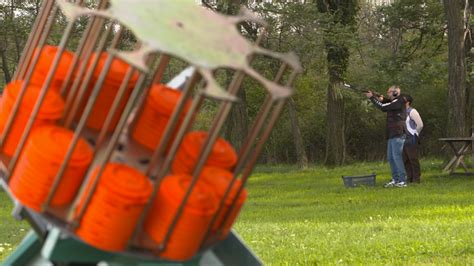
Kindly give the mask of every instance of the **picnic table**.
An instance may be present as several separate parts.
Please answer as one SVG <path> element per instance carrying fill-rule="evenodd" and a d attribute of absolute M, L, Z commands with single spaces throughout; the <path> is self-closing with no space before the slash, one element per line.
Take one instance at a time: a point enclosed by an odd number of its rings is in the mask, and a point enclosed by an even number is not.
<path fill-rule="evenodd" d="M 461 165 L 464 169 L 464 173 L 469 175 L 474 174 L 474 172 L 470 172 L 468 168 L 464 162 L 464 158 L 467 153 L 472 149 L 472 154 L 474 159 L 474 146 L 472 145 L 474 141 L 474 136 L 470 137 L 450 138 L 440 138 L 439 140 L 447 143 L 454 153 L 454 155 L 444 168 L 443 171 L 447 171 L 451 174 L 458 174 L 454 171 Z M 455 143 L 460 143 L 460 146 L 458 145 L 459 148 L 456 147 Z"/>

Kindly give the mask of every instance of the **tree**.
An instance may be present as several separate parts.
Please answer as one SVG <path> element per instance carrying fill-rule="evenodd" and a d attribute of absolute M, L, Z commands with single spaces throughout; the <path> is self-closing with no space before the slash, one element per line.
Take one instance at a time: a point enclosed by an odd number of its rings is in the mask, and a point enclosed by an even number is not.
<path fill-rule="evenodd" d="M 4 41 L 0 44 L 0 58 L 2 63 L 1 68 L 3 72 L 4 76 L 5 83 L 9 83 L 11 79 L 10 68 L 8 63 L 7 46 L 8 42 Z"/>
<path fill-rule="evenodd" d="M 246 136 L 248 135 L 248 124 L 247 105 L 245 88 L 243 87 L 237 92 L 237 96 L 240 100 L 240 102 L 233 105 L 225 124 L 224 133 L 225 137 L 231 142 L 236 149 L 240 149 Z M 241 6 L 245 6 L 247 4 L 247 0 L 230 1 L 222 1 L 202 0 L 202 4 L 206 7 L 226 15 L 236 15 L 239 11 Z M 241 33 L 245 31 L 250 35 L 249 37 L 255 40 L 257 32 L 255 28 L 255 31 L 250 24 L 244 22 L 244 23 L 239 24 Z M 226 84 L 229 84 L 232 78 L 230 73 L 226 72 L 225 74 Z"/>
<path fill-rule="evenodd" d="M 10 0 L 8 1 L 0 1 L 0 70 L 3 74 L 3 82 L 0 81 L 1 84 L 10 82 L 13 73 L 20 58 L 21 53 L 25 44 L 30 31 L 32 23 L 39 10 L 39 0 L 32 0 L 18 1 Z"/>
<path fill-rule="evenodd" d="M 467 1 L 453 0 L 455 1 L 444 0 L 445 11 L 446 15 L 448 30 L 449 75 L 448 80 L 448 115 L 447 132 L 448 136 L 459 137 L 468 135 L 471 128 L 471 119 L 472 113 L 470 98 L 471 100 L 471 84 L 469 80 L 469 64 L 468 60 L 470 51 L 472 46 L 472 27 L 470 24 L 470 17 L 472 9 L 473 0 Z"/>
<path fill-rule="evenodd" d="M 305 149 L 304 141 L 302 135 L 298 119 L 297 113 L 297 109 L 295 101 L 293 97 L 290 97 L 287 104 L 290 122 L 292 131 L 293 141 L 295 148 L 296 156 L 296 160 L 299 167 L 304 169 L 308 167 L 308 158 Z M 280 16 L 279 27 L 279 31 L 277 40 L 277 44 L 278 50 L 281 50 L 283 41 L 281 36 L 284 36 L 283 32 L 286 27 L 288 22 Z M 289 8 L 287 7 L 284 9 L 289 10 Z"/>
<path fill-rule="evenodd" d="M 244 86 L 238 93 L 241 103 L 236 104 L 232 109 L 226 124 L 225 135 L 233 143 L 235 147 L 239 148 L 248 132 L 248 120 L 246 95 Z M 303 168 L 307 167 L 308 161 L 304 147 L 304 143 L 298 121 L 295 101 L 290 97 L 287 107 L 288 105 L 289 118 L 291 122 L 292 134 L 296 152 L 296 158 L 299 166 Z M 257 7 L 258 3 L 246 0 L 241 0 L 237 1 L 202 1 L 203 5 L 225 14 L 232 15 L 237 14 L 241 6 L 244 6 L 248 8 Z M 244 22 L 239 25 L 241 32 L 251 39 L 255 40 L 257 38 L 258 28 L 249 23 Z M 273 28 L 273 31 L 280 29 L 280 37 L 282 32 L 286 25 L 281 17 L 277 19 L 278 27 Z M 281 49 L 282 43 L 282 38 L 277 38 L 277 47 Z M 277 65 L 271 65 L 270 68 L 274 69 L 278 69 Z"/>
<path fill-rule="evenodd" d="M 296 152 L 297 162 L 298 166 L 303 169 L 308 167 L 308 159 L 304 148 L 304 144 L 297 116 L 296 108 L 294 99 L 291 96 L 288 101 L 288 108 L 291 124 L 293 136 Z"/>
<path fill-rule="evenodd" d="M 344 100 L 341 90 L 337 84 L 342 81 L 348 66 L 349 54 L 349 48 L 345 41 L 346 35 L 355 24 L 355 19 L 358 8 L 357 0 L 344 1 L 330 0 L 318 0 L 317 3 L 319 11 L 327 15 L 325 34 L 325 48 L 327 57 L 329 80 L 327 88 L 327 125 L 326 152 L 325 165 L 340 165 L 344 163 L 346 156 L 345 120 L 344 116 Z"/>

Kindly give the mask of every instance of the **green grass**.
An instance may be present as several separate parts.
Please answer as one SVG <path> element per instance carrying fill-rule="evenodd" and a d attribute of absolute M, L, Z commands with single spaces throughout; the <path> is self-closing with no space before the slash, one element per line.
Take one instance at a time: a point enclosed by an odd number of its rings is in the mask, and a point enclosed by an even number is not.
<path fill-rule="evenodd" d="M 474 176 L 466 177 L 449 176 L 440 173 L 440 161 L 424 161 L 423 166 L 422 184 L 410 186 L 406 188 L 383 188 L 382 184 L 389 179 L 387 164 L 362 163 L 340 168 L 330 169 L 318 167 L 299 172 L 293 167 L 278 167 L 278 172 L 266 167 L 257 169 L 249 183 L 249 199 L 235 227 L 238 232 L 252 249 L 268 265 L 385 264 L 439 264 L 468 265 L 474 262 Z M 340 176 L 372 173 L 377 172 L 377 186 L 369 188 L 345 189 Z"/>
<path fill-rule="evenodd" d="M 362 163 L 331 169 L 318 166 L 302 171 L 290 166 L 259 167 L 251 178 L 248 185 L 249 198 L 235 227 L 246 243 L 267 265 L 321 265 L 334 264 L 353 265 L 382 264 L 399 265 L 403 264 L 432 265 L 472 265 L 474 258 L 474 176 L 449 176 L 440 172 L 441 161 L 424 160 L 422 165 L 423 171 L 422 184 L 400 189 L 395 188 L 387 189 L 382 188 L 382 184 L 389 179 L 387 164 L 377 163 Z M 0 245 L 7 242 L 13 246 L 18 244 L 25 232 L 27 225 L 15 221 L 10 217 L 11 205 L 5 193 L 0 192 Z M 377 187 L 348 189 L 342 185 L 341 176 L 373 173 L 377 173 Z M 0 262 L 9 252 L 8 248 L 0 252 Z"/>
<path fill-rule="evenodd" d="M 11 253 L 15 246 L 19 244 L 24 235 L 26 234 L 29 229 L 29 227 L 27 223 L 23 221 L 16 221 L 11 215 L 11 213 L 13 206 L 7 194 L 0 188 L 0 262 L 3 261 L 6 256 Z"/>

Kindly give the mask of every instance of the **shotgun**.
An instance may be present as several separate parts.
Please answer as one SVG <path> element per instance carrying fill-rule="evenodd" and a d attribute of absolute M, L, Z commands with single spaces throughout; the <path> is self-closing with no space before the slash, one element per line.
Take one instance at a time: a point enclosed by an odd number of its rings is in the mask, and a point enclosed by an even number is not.
<path fill-rule="evenodd" d="M 364 87 L 362 87 L 347 83 L 344 82 L 343 84 L 343 88 L 344 87 L 358 93 L 366 93 L 370 91 L 372 91 L 373 95 L 378 98 L 384 96 L 381 94 Z"/>

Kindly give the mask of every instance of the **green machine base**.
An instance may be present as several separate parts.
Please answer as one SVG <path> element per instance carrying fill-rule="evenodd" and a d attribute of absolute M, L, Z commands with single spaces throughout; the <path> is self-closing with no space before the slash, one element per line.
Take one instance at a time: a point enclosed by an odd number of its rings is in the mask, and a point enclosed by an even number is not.
<path fill-rule="evenodd" d="M 15 250 L 1 265 L 23 266 L 24 265 L 97 265 L 101 263 L 105 265 L 168 265 L 172 266 L 191 265 L 263 265 L 258 259 L 243 243 L 235 233 L 231 233 L 228 238 L 211 249 L 187 262 L 180 262 L 162 261 L 142 259 L 124 254 L 107 252 L 99 250 L 64 234 L 57 228 L 51 228 L 43 241 L 35 231 L 31 230 Z"/>
<path fill-rule="evenodd" d="M 10 196 L 15 205 L 12 215 L 18 220 L 25 219 L 31 226 L 32 230 L 28 233 L 20 244 L 6 260 L 0 263 L 0 265 L 11 265 L 15 266 L 34 265 L 56 265 L 60 266 L 65 265 L 146 265 L 174 266 L 209 265 L 215 266 L 224 265 L 235 265 L 256 266 L 263 265 L 258 258 L 244 243 L 233 230 L 227 238 L 201 254 L 186 262 L 178 262 L 159 260 L 155 258 L 125 253 L 115 253 L 103 251 L 88 245 L 79 239 L 64 232 L 58 227 L 50 223 L 40 215 L 24 207 L 15 200 L 4 180 L 0 178 L 0 185 Z"/>

